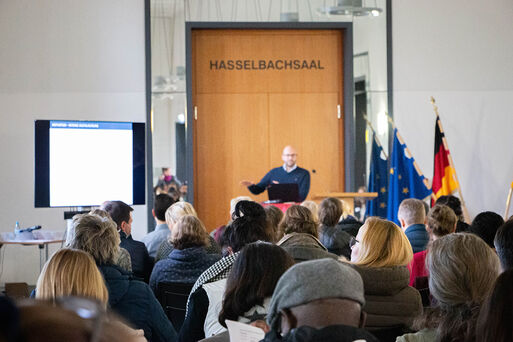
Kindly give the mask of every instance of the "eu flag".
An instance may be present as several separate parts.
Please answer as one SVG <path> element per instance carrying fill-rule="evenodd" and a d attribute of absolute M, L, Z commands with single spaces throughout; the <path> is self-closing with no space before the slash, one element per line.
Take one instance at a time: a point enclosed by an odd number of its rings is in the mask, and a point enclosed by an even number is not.
<path fill-rule="evenodd" d="M 407 148 L 405 144 L 400 141 L 398 134 L 397 129 L 394 129 L 394 139 L 391 157 L 391 162 L 389 186 L 387 219 L 398 224 L 397 213 L 400 203 L 407 198 L 416 198 L 422 200 L 431 195 L 431 191 L 424 176 L 420 172 L 412 156 L 408 157 L 405 152 Z"/>
<path fill-rule="evenodd" d="M 387 207 L 388 185 L 388 163 L 387 159 L 383 159 L 384 155 L 383 149 L 377 140 L 374 132 L 371 153 L 368 188 L 368 192 L 377 192 L 379 196 L 369 201 L 367 205 L 366 216 L 378 216 L 383 218 L 387 218 Z"/>

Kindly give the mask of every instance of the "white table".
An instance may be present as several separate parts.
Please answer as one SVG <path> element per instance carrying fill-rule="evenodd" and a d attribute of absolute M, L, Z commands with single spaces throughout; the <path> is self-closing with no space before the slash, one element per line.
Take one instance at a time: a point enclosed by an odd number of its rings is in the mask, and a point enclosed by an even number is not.
<path fill-rule="evenodd" d="M 39 230 L 34 230 L 33 233 L 35 239 L 31 240 L 16 240 L 14 232 L 6 232 L 0 233 L 0 245 L 6 244 L 27 246 L 32 246 L 36 245 L 39 247 L 40 255 L 40 272 L 49 257 L 49 250 L 48 245 L 52 243 L 63 243 L 64 232 L 49 231 Z"/>

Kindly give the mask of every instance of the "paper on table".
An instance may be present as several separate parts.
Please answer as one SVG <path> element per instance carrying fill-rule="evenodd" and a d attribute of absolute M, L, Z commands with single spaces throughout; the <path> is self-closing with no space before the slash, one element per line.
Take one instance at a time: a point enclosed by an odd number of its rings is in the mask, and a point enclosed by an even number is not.
<path fill-rule="evenodd" d="M 224 322 L 226 322 L 230 338 L 230 342 L 257 342 L 263 339 L 265 335 L 264 331 L 262 329 L 243 323 L 235 321 L 227 320 Z"/>

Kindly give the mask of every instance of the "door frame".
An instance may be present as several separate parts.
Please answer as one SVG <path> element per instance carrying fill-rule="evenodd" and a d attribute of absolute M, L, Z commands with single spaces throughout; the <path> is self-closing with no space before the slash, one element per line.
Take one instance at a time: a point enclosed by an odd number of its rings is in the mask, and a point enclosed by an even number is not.
<path fill-rule="evenodd" d="M 186 178 L 188 181 L 188 201 L 194 205 L 194 193 L 195 189 L 194 178 L 194 139 L 193 135 L 194 115 L 192 88 L 192 31 L 196 29 L 279 29 L 287 30 L 292 29 L 296 30 L 301 29 L 310 30 L 314 29 L 337 30 L 341 31 L 343 38 L 343 82 L 344 114 L 344 157 L 345 179 L 345 191 L 355 191 L 354 186 L 355 135 L 353 101 L 353 22 L 278 22 L 272 23 L 268 22 L 264 23 L 260 22 L 186 22 L 185 35 L 186 33 L 186 99 L 187 103 L 186 112 Z"/>

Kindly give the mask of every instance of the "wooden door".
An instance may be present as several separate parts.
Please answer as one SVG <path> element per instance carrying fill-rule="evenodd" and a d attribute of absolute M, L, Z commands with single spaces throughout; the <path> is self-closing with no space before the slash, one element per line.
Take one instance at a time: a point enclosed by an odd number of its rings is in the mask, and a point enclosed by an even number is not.
<path fill-rule="evenodd" d="M 337 106 L 343 109 L 342 68 L 342 33 L 337 30 L 209 30 L 192 30 L 192 96 L 198 119 L 194 121 L 194 180 L 195 184 L 194 205 L 209 231 L 229 221 L 229 201 L 236 196 L 248 195 L 258 201 L 267 200 L 267 193 L 255 196 L 239 184 L 240 180 L 248 179 L 257 183 L 271 168 L 282 165 L 281 154 L 284 145 L 292 144 L 298 151 L 298 165 L 310 171 L 311 179 L 310 198 L 319 193 L 344 191 L 343 112 L 338 114 Z"/>

